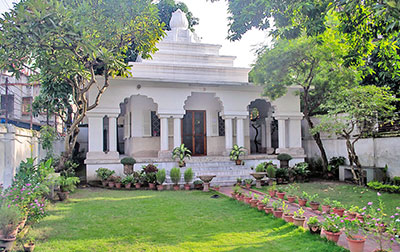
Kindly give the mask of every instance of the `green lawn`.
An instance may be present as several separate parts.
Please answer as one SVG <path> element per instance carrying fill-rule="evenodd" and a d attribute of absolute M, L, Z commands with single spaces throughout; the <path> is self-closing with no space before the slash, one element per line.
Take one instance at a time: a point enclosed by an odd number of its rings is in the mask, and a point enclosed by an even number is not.
<path fill-rule="evenodd" d="M 37 242 L 37 251 L 182 251 L 293 251 L 297 250 L 306 251 L 347 251 L 339 247 L 290 224 L 286 224 L 283 220 L 274 218 L 226 197 L 221 197 L 217 199 L 209 198 L 213 193 L 205 193 L 198 191 L 180 192 L 168 191 L 161 192 L 153 191 L 121 191 L 98 189 L 82 189 L 75 192 L 69 202 L 55 204 L 46 218 L 31 231 Z"/>
<path fill-rule="evenodd" d="M 348 184 L 335 182 L 311 182 L 309 183 L 301 183 L 297 184 L 299 188 L 297 195 L 301 195 L 302 191 L 305 191 L 310 194 L 314 194 L 316 193 L 320 196 L 316 199 L 322 203 L 323 199 L 328 198 L 332 200 L 337 200 L 343 203 L 347 208 L 353 205 L 357 206 L 362 207 L 366 206 L 368 202 L 374 202 L 375 205 L 378 201 L 377 191 L 368 188 L 355 185 Z M 394 214 L 396 207 L 400 207 L 400 194 L 381 193 L 381 197 L 385 205 L 386 212 L 389 214 Z M 268 191 L 268 187 L 264 187 L 261 189 L 256 189 L 258 190 L 266 192 Z"/>

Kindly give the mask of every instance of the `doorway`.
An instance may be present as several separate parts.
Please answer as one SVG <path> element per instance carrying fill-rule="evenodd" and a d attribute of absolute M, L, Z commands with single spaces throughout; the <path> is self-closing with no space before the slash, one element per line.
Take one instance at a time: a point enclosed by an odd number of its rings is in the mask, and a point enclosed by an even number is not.
<path fill-rule="evenodd" d="M 186 147 L 191 150 L 193 156 L 202 156 L 206 155 L 207 151 L 206 140 L 206 111 L 202 110 L 188 110 L 184 116 L 182 122 L 182 140 Z"/>

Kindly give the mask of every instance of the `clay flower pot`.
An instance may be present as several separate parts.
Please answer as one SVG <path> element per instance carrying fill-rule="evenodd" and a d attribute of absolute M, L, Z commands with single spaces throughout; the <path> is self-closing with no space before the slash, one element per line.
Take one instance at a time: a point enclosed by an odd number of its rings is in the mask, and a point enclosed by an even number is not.
<path fill-rule="evenodd" d="M 306 206 L 307 200 L 308 199 L 304 199 L 298 198 L 299 206 L 304 207 L 302 206 Z"/>
<path fill-rule="evenodd" d="M 270 197 L 275 197 L 276 191 L 277 190 L 270 190 L 269 193 Z"/>
<path fill-rule="evenodd" d="M 178 191 L 180 188 L 180 186 L 178 185 L 173 185 L 173 189 L 176 191 Z"/>
<path fill-rule="evenodd" d="M 293 222 L 293 214 L 284 214 L 283 217 L 283 219 L 287 222 Z"/>
<path fill-rule="evenodd" d="M 308 228 L 309 226 L 309 230 L 311 234 L 315 234 L 320 235 L 321 233 L 321 226 L 317 224 L 311 225 L 309 223 Z"/>
<path fill-rule="evenodd" d="M 348 242 L 350 252 L 363 252 L 364 248 L 365 241 L 366 241 L 365 237 L 357 235 L 355 235 L 351 237 L 353 238 L 346 237 L 346 238 Z"/>
<path fill-rule="evenodd" d="M 264 210 L 265 205 L 264 204 L 259 202 L 257 205 L 257 209 L 260 211 Z"/>
<path fill-rule="evenodd" d="M 135 186 L 136 189 L 140 189 L 141 188 L 141 184 L 140 183 L 136 183 Z"/>
<path fill-rule="evenodd" d="M 336 243 L 338 242 L 339 238 L 342 233 L 343 232 L 335 232 L 337 233 L 330 232 L 325 230 L 324 232 L 326 236 L 327 239 Z"/>
<path fill-rule="evenodd" d="M 343 208 L 333 208 L 333 210 L 332 210 L 334 214 L 339 215 L 337 216 L 343 217 L 345 209 Z"/>
<path fill-rule="evenodd" d="M 250 202 L 251 207 L 256 208 L 257 206 L 258 200 L 254 199 L 251 199 Z"/>
<path fill-rule="evenodd" d="M 357 213 L 353 212 L 347 212 L 346 214 L 348 218 L 352 219 L 356 219 L 357 215 Z"/>
<path fill-rule="evenodd" d="M 34 243 L 27 243 L 29 244 L 24 244 L 23 247 L 25 252 L 30 252 L 34 251 L 35 245 Z"/>
<path fill-rule="evenodd" d="M 122 188 L 121 187 L 121 183 L 120 182 L 116 182 L 118 183 L 115 183 L 115 187 L 118 189 Z"/>
<path fill-rule="evenodd" d="M 15 244 L 16 237 L 6 238 L 4 237 L 0 237 L 0 248 L 3 248 L 5 252 L 6 251 L 11 251 L 12 246 L 13 248 L 14 242 Z"/>
<path fill-rule="evenodd" d="M 330 212 L 331 206 L 327 205 L 322 205 L 321 208 L 322 208 L 322 212 L 329 214 Z"/>
<path fill-rule="evenodd" d="M 242 202 L 246 201 L 245 200 L 245 196 L 243 194 L 239 196 L 239 200 Z"/>
<path fill-rule="evenodd" d="M 161 191 L 164 190 L 164 185 L 157 185 L 157 190 Z"/>
<path fill-rule="evenodd" d="M 253 197 L 246 197 L 245 195 L 244 200 L 244 201 L 246 204 L 250 204 L 250 202 L 252 198 Z"/>
<path fill-rule="evenodd" d="M 109 188 L 113 188 L 115 186 L 115 182 L 111 181 L 109 181 L 108 184 Z"/>
<path fill-rule="evenodd" d="M 236 166 L 237 165 L 241 165 L 242 164 L 242 160 L 238 159 L 236 160 L 235 161 Z"/>
<path fill-rule="evenodd" d="M 249 189 L 251 188 L 251 184 L 246 184 L 246 188 Z"/>
<path fill-rule="evenodd" d="M 130 189 L 132 185 L 131 183 L 128 183 L 124 185 L 126 189 Z"/>
<path fill-rule="evenodd" d="M 107 187 L 108 183 L 108 181 L 104 180 L 102 182 L 102 186 L 105 187 Z"/>
<path fill-rule="evenodd" d="M 155 188 L 155 184 L 153 183 L 149 183 L 149 188 L 150 190 L 154 190 Z"/>
<path fill-rule="evenodd" d="M 282 218 L 283 213 L 282 209 L 278 209 L 276 210 L 272 210 L 273 214 L 276 218 Z"/>
<path fill-rule="evenodd" d="M 264 207 L 264 210 L 266 214 L 269 214 L 273 212 L 273 208 L 269 206 Z"/>
<path fill-rule="evenodd" d="M 294 202 L 296 197 L 294 196 L 287 196 L 287 197 L 289 203 L 293 203 Z"/>
<path fill-rule="evenodd" d="M 300 218 L 294 217 L 293 218 L 293 223 L 297 226 L 303 227 L 304 226 L 305 218 L 305 217 Z"/>
<path fill-rule="evenodd" d="M 311 209 L 315 211 L 316 209 L 317 211 L 320 205 L 320 203 L 316 202 L 310 202 Z"/>
<path fill-rule="evenodd" d="M 284 192 L 278 192 L 276 193 L 278 198 L 283 200 L 286 193 Z"/>

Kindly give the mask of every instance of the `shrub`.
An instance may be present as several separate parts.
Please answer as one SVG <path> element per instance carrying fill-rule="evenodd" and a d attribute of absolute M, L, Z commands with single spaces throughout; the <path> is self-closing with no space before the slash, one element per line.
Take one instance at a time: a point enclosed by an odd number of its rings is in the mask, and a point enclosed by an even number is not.
<path fill-rule="evenodd" d="M 280 161 L 288 161 L 292 160 L 292 156 L 288 154 L 284 153 L 280 153 L 279 155 L 278 153 L 277 159 Z"/>
<path fill-rule="evenodd" d="M 60 176 L 57 180 L 58 185 L 60 186 L 60 190 L 63 192 L 73 192 L 76 187 L 76 183 L 77 185 L 80 181 L 81 180 L 77 177 L 70 177 Z"/>
<path fill-rule="evenodd" d="M 400 177 L 398 176 L 394 176 L 393 179 L 393 183 L 396 185 L 400 185 Z"/>
<path fill-rule="evenodd" d="M 203 183 L 204 182 L 200 180 L 196 180 L 192 183 L 195 185 L 202 185 Z"/>
<path fill-rule="evenodd" d="M 22 219 L 22 215 L 18 207 L 11 206 L 7 206 L 3 205 L 0 209 L 0 230 L 2 230 L 3 234 L 4 237 L 8 238 L 12 232 L 16 230 L 21 219 Z"/>
<path fill-rule="evenodd" d="M 192 181 L 194 173 L 193 175 L 193 173 L 192 168 L 187 168 L 184 173 L 184 179 L 186 183 L 190 183 Z"/>
<path fill-rule="evenodd" d="M 266 170 L 266 162 L 262 162 L 264 163 L 259 163 L 256 167 L 256 172 L 265 172 Z"/>
<path fill-rule="evenodd" d="M 244 182 L 246 184 L 252 184 L 253 180 L 251 179 L 245 179 Z"/>
<path fill-rule="evenodd" d="M 307 224 L 311 226 L 315 226 L 320 224 L 320 223 L 317 217 L 315 216 L 311 216 L 308 220 Z"/>
<path fill-rule="evenodd" d="M 307 176 L 310 172 L 310 170 L 308 168 L 308 163 L 304 162 L 300 162 L 295 165 L 294 169 L 296 173 L 297 174 L 303 176 Z"/>
<path fill-rule="evenodd" d="M 273 178 L 275 178 L 276 174 L 276 167 L 275 169 L 274 165 L 270 164 L 271 165 L 268 165 L 266 170 L 268 177 Z"/>
<path fill-rule="evenodd" d="M 133 175 L 129 175 L 127 176 L 122 179 L 122 183 L 125 185 L 129 184 L 130 183 L 134 183 L 135 179 Z"/>
<path fill-rule="evenodd" d="M 166 170 L 164 169 L 159 170 L 156 174 L 156 178 L 158 183 L 161 185 L 165 182 L 166 176 Z"/>
<path fill-rule="evenodd" d="M 170 173 L 171 181 L 176 185 L 178 184 L 181 178 L 181 173 L 179 168 L 174 167 L 174 168 L 171 169 Z"/>
<path fill-rule="evenodd" d="M 110 170 L 106 168 L 100 168 L 96 170 L 97 176 L 103 181 L 107 180 L 110 177 L 116 172 L 111 170 Z"/>
<path fill-rule="evenodd" d="M 152 164 L 149 164 L 145 166 L 142 166 L 143 170 L 143 172 L 147 174 L 152 173 L 156 173 L 158 170 L 157 166 Z"/>
<path fill-rule="evenodd" d="M 126 157 L 121 160 L 121 164 L 126 165 L 133 165 L 137 162 L 136 161 L 134 158 L 130 157 Z"/>
<path fill-rule="evenodd" d="M 276 172 L 275 174 L 276 178 L 287 178 L 289 174 L 289 170 L 287 168 L 283 168 L 282 166 L 282 168 L 278 168 L 277 167 Z"/>
<path fill-rule="evenodd" d="M 377 181 L 372 181 L 367 184 L 368 186 L 369 187 L 375 190 L 388 192 L 393 193 L 400 193 L 400 186 L 385 184 L 382 183 Z"/>
<path fill-rule="evenodd" d="M 237 145 L 238 144 L 235 144 L 229 155 L 231 160 L 235 161 L 240 159 L 240 156 L 245 154 L 245 148 Z"/>
<path fill-rule="evenodd" d="M 344 206 L 341 202 L 334 200 L 331 202 L 331 206 L 334 208 L 339 209 L 343 209 L 344 207 Z"/>

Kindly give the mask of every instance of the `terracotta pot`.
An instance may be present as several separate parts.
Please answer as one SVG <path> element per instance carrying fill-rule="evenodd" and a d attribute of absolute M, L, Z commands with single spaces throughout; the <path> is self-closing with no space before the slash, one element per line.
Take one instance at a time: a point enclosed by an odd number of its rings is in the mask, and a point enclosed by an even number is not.
<path fill-rule="evenodd" d="M 276 193 L 278 198 L 283 200 L 286 193 L 284 192 L 278 192 Z"/>
<path fill-rule="evenodd" d="M 298 198 L 299 207 L 300 206 L 306 206 L 307 200 L 305 199 Z"/>
<path fill-rule="evenodd" d="M 321 226 L 319 225 L 308 225 L 310 233 L 313 234 L 315 234 L 320 235 L 321 233 Z"/>
<path fill-rule="evenodd" d="M 251 184 L 246 184 L 246 188 L 249 189 L 251 188 Z"/>
<path fill-rule="evenodd" d="M 251 199 L 250 202 L 251 207 L 256 208 L 257 206 L 258 200 L 254 199 Z"/>
<path fill-rule="evenodd" d="M 136 189 L 140 189 L 141 188 L 141 184 L 140 183 L 136 183 L 135 186 Z"/>
<path fill-rule="evenodd" d="M 242 160 L 238 160 L 240 159 L 236 160 L 235 161 L 236 166 L 237 165 L 241 165 L 242 164 Z"/>
<path fill-rule="evenodd" d="M 293 222 L 293 215 L 291 214 L 285 214 L 284 213 L 283 218 L 286 222 Z"/>
<path fill-rule="evenodd" d="M 178 191 L 180 188 L 180 186 L 178 185 L 173 185 L 173 189 L 176 191 Z"/>
<path fill-rule="evenodd" d="M 334 214 L 339 215 L 337 216 L 343 217 L 345 209 L 343 208 L 338 208 L 340 209 L 336 208 L 333 208 L 332 210 Z"/>
<path fill-rule="evenodd" d="M 164 185 L 157 185 L 157 190 L 161 191 L 164 190 Z"/>
<path fill-rule="evenodd" d="M 149 188 L 150 190 L 154 190 L 155 188 L 155 184 L 153 183 L 149 183 Z"/>
<path fill-rule="evenodd" d="M 265 205 L 262 203 L 258 203 L 257 206 L 258 210 L 260 211 L 264 210 Z"/>
<path fill-rule="evenodd" d="M 203 189 L 203 185 L 201 184 L 196 184 L 195 183 L 194 188 L 198 190 L 202 190 Z"/>
<path fill-rule="evenodd" d="M 178 163 L 179 167 L 185 167 L 186 165 L 185 161 L 179 161 Z"/>
<path fill-rule="evenodd" d="M 306 217 L 300 218 L 293 217 L 293 223 L 297 226 L 303 227 L 304 226 L 305 218 Z"/>
<path fill-rule="evenodd" d="M 352 219 L 356 219 L 357 217 L 357 213 L 353 212 L 347 212 L 346 214 L 348 218 Z"/>
<path fill-rule="evenodd" d="M 289 203 L 293 203 L 295 200 L 295 196 L 287 196 L 288 200 Z"/>
<path fill-rule="evenodd" d="M 279 210 L 272 210 L 273 214 L 276 218 L 282 218 L 283 213 L 282 209 L 277 209 Z"/>
<path fill-rule="evenodd" d="M 220 187 L 214 187 L 214 190 L 219 192 L 220 191 Z"/>
<path fill-rule="evenodd" d="M 102 182 L 102 186 L 105 187 L 107 187 L 108 183 L 108 181 L 103 180 Z"/>
<path fill-rule="evenodd" d="M 315 211 L 316 209 L 317 211 L 320 205 L 320 203 L 316 202 L 310 202 L 311 209 Z"/>
<path fill-rule="evenodd" d="M 329 214 L 331 209 L 331 206 L 327 205 L 322 205 L 321 208 L 322 208 L 322 212 Z"/>
<path fill-rule="evenodd" d="M 366 241 L 365 237 L 357 235 L 354 235 L 352 238 L 346 237 L 348 244 L 350 252 L 363 252 L 364 248 L 365 241 Z"/>
<path fill-rule="evenodd" d="M 336 243 L 338 242 L 339 238 L 342 233 L 343 232 L 339 232 L 335 233 L 331 232 L 325 230 L 324 232 L 326 235 L 326 237 L 327 239 Z"/>
<path fill-rule="evenodd" d="M 245 196 L 244 195 L 240 195 L 239 198 L 240 201 L 244 202 L 245 200 Z"/>
<path fill-rule="evenodd" d="M 357 214 L 357 219 L 361 221 L 364 221 L 364 216 L 360 214 Z"/>
<path fill-rule="evenodd" d="M 264 207 L 265 213 L 269 214 L 273 212 L 273 207 L 267 206 L 269 207 Z"/>
<path fill-rule="evenodd" d="M 69 193 L 70 192 L 57 192 L 58 198 L 59 196 L 60 201 L 64 201 L 64 200 L 68 199 Z"/>
<path fill-rule="evenodd" d="M 24 244 L 23 247 L 24 247 L 24 251 L 26 252 L 30 252 L 34 251 L 35 245 L 36 244 Z"/>
<path fill-rule="evenodd" d="M 133 184 L 129 183 L 124 185 L 126 189 L 130 189 L 132 185 Z"/>
<path fill-rule="evenodd" d="M 246 204 L 250 204 L 250 199 L 251 201 L 252 197 L 246 197 L 245 195 L 244 200 L 244 201 Z"/>
<path fill-rule="evenodd" d="M 188 191 L 189 189 L 190 191 L 190 184 L 185 184 L 184 187 L 184 189 Z"/>
<path fill-rule="evenodd" d="M 118 183 L 115 183 L 115 187 L 118 189 L 122 188 L 121 187 L 121 183 L 120 182 L 116 182 Z"/>
<path fill-rule="evenodd" d="M 24 227 L 27 220 L 27 216 L 25 216 L 19 224 L 18 226 L 19 230 L 22 230 Z"/>
<path fill-rule="evenodd" d="M 270 197 L 275 197 L 276 191 L 277 190 L 270 190 L 269 193 Z"/>
<path fill-rule="evenodd" d="M 115 185 L 115 183 L 111 181 L 109 181 L 108 184 L 109 188 L 113 188 Z"/>
<path fill-rule="evenodd" d="M 0 248 L 4 248 L 4 251 L 11 251 L 12 248 L 15 242 L 16 238 L 16 237 L 11 238 L 7 238 L 1 237 L 0 240 Z"/>
<path fill-rule="evenodd" d="M 237 195 L 235 192 L 231 192 L 231 198 L 238 200 Z"/>

